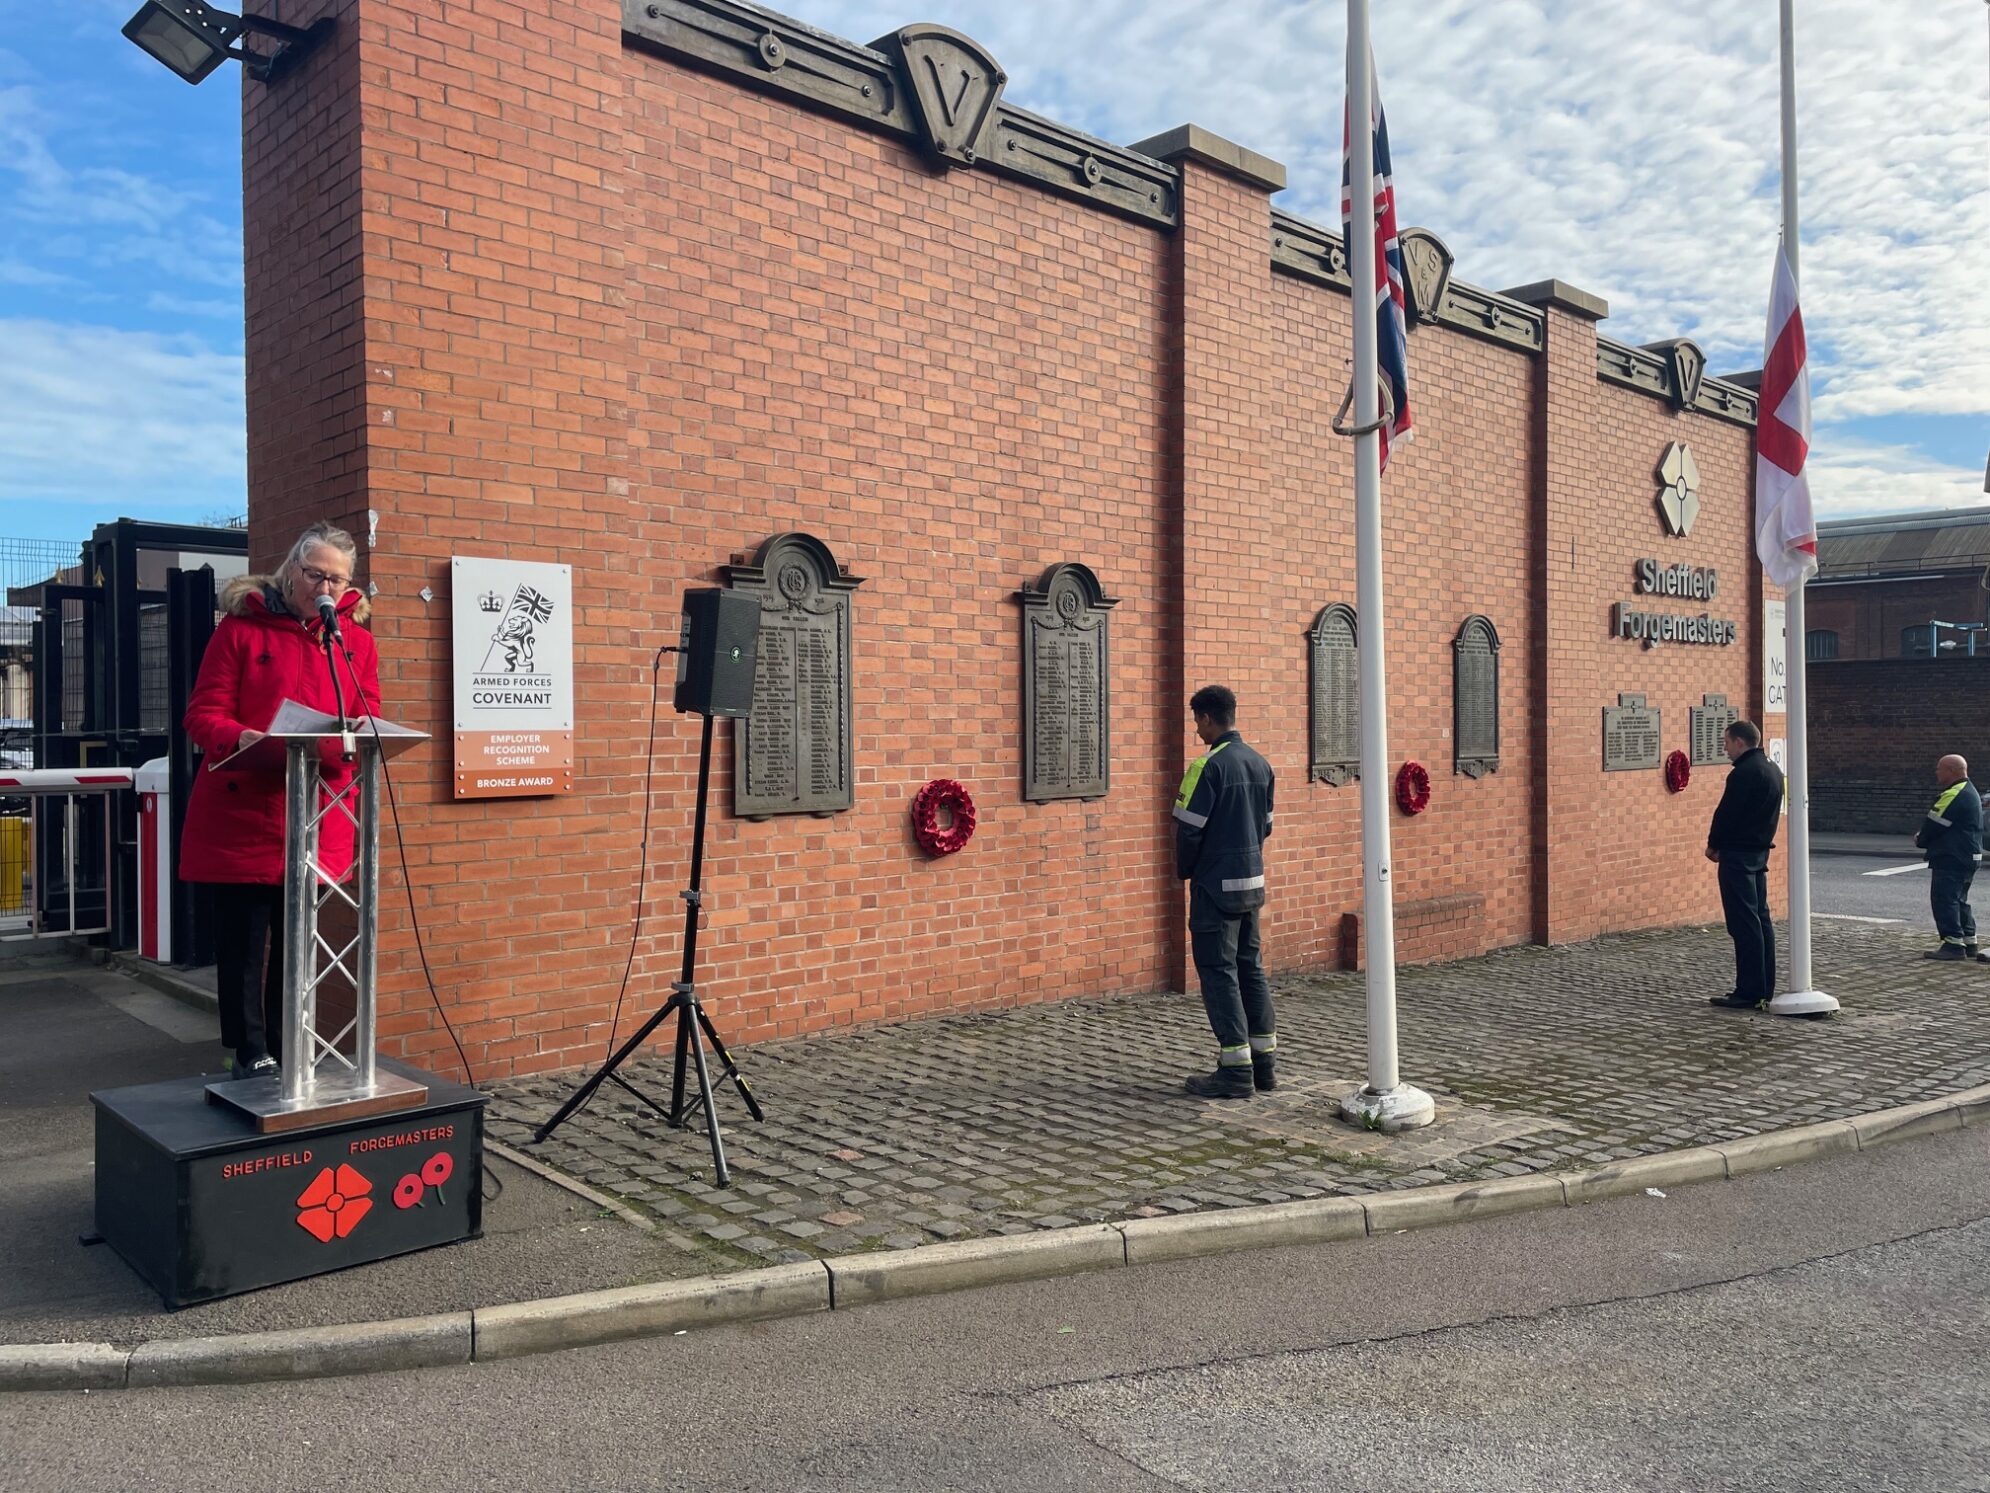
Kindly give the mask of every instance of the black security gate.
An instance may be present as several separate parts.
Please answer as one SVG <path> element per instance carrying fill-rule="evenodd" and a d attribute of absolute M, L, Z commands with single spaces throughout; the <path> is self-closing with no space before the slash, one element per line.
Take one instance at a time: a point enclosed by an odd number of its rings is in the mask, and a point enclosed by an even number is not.
<path fill-rule="evenodd" d="M 10 588 L 9 602 L 40 608 L 33 635 L 34 765 L 39 768 L 139 767 L 154 758 L 167 757 L 171 770 L 173 863 L 194 773 L 193 751 L 180 726 L 215 619 L 215 563 L 237 573 L 246 562 L 246 530 L 120 521 L 98 526 L 79 563 L 38 586 Z M 108 801 L 114 815 L 111 865 L 95 865 L 103 851 L 78 846 L 78 878 L 89 878 L 100 908 L 108 897 L 112 946 L 128 947 L 136 942 L 137 795 L 127 793 Z M 196 964 L 212 962 L 212 932 L 204 905 L 189 895 L 172 896 L 174 962 Z M 51 834 L 36 844 L 36 883 L 46 926 L 55 926 L 53 901 L 67 854 Z M 85 838 L 88 846 L 101 847 L 101 835 Z"/>

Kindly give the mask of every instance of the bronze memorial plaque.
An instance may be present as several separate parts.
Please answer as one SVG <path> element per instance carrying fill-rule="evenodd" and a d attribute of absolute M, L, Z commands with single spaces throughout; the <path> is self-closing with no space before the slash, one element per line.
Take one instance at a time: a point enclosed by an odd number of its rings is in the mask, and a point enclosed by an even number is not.
<path fill-rule="evenodd" d="M 754 696 L 750 715 L 734 723 L 734 814 L 755 819 L 790 813 L 830 814 L 853 805 L 850 594 L 862 580 L 845 575 L 825 545 L 806 534 L 783 534 L 762 544 L 752 564 L 725 567 L 728 585 L 758 597 L 761 611 Z"/>
<path fill-rule="evenodd" d="M 1603 709 L 1604 769 L 1608 771 L 1655 769 L 1661 765 L 1661 712 L 1648 706 L 1643 693 L 1620 693 L 1618 706 Z"/>
<path fill-rule="evenodd" d="M 1705 694 L 1702 706 L 1690 708 L 1690 738 L 1689 757 L 1692 765 L 1725 765 L 1728 761 L 1724 744 L 1726 728 L 1739 719 L 1739 710 L 1728 703 L 1726 696 L 1721 694 Z"/>
<path fill-rule="evenodd" d="M 1360 743 L 1359 674 L 1355 612 L 1345 604 L 1335 603 L 1322 609 L 1308 633 L 1310 662 L 1310 751 L 1309 772 L 1311 780 L 1341 786 L 1359 777 Z"/>
<path fill-rule="evenodd" d="M 1109 786 L 1110 754 L 1108 612 L 1117 600 L 1105 596 L 1095 574 L 1083 564 L 1052 565 L 1034 586 L 1027 585 L 1018 593 L 1023 619 L 1024 798 L 1032 803 L 1068 798 L 1091 799 L 1105 796 Z"/>
<path fill-rule="evenodd" d="M 1499 652 L 1501 644 L 1492 622 L 1481 614 L 1467 617 L 1454 641 L 1454 771 L 1474 779 L 1499 770 Z"/>

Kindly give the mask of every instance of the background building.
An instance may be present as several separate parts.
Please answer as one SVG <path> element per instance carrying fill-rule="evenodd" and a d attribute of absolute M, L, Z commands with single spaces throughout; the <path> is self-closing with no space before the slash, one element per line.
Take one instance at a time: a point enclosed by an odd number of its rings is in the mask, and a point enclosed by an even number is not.
<path fill-rule="evenodd" d="M 1815 661 L 1951 656 L 1990 652 L 1990 639 L 1982 636 L 1990 619 L 1990 506 L 1826 522 L 1819 525 L 1819 572 L 1808 590 L 1807 657 Z"/>
<path fill-rule="evenodd" d="M 1945 753 L 1962 753 L 1980 780 L 1990 773 L 1990 514 L 1990 506 L 1882 518 L 1832 521 L 1819 525 L 1820 574 L 1810 589 L 1808 631 L 1814 827 L 1820 831 L 1894 835 L 1906 846 L 1934 794 L 1933 763 Z"/>

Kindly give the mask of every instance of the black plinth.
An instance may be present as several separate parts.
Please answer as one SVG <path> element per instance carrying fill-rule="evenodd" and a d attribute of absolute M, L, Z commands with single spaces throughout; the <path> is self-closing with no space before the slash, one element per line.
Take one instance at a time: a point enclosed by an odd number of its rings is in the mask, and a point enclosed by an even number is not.
<path fill-rule="evenodd" d="M 203 1076 L 95 1092 L 96 1229 L 170 1307 L 179 1307 L 480 1235 L 484 1095 L 382 1058 L 381 1067 L 427 1084 L 428 1102 L 390 1115 L 264 1135 L 241 1112 L 208 1102 Z"/>

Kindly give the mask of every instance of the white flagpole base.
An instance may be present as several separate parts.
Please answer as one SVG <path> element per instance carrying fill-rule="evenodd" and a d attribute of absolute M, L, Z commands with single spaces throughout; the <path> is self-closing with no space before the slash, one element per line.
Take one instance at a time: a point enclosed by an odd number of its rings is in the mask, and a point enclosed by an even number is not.
<path fill-rule="evenodd" d="M 1791 1017 L 1807 1017 L 1827 1015 L 1840 1010 L 1840 1003 L 1834 998 L 1820 991 L 1785 992 L 1771 999 L 1765 1008 L 1770 1014 Z"/>
<path fill-rule="evenodd" d="M 1431 1123 L 1435 1115 L 1435 1103 L 1429 1094 L 1411 1085 L 1401 1084 L 1385 1093 L 1376 1093 L 1363 1086 L 1341 1100 L 1340 1111 L 1343 1119 L 1368 1129 L 1391 1133 L 1422 1127 Z"/>

